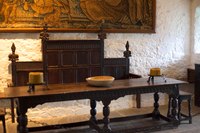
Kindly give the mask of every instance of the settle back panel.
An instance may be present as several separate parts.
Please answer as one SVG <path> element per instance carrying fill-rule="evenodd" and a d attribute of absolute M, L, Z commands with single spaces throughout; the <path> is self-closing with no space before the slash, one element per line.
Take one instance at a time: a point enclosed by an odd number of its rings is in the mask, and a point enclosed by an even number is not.
<path fill-rule="evenodd" d="M 42 49 L 43 61 L 18 61 L 18 55 L 16 60 L 15 49 L 12 49 L 12 53 L 9 56 L 11 62 L 12 70 L 12 82 L 14 86 L 18 86 L 27 85 L 28 79 L 28 73 L 37 71 L 44 72 L 45 82 L 49 84 L 53 84 L 57 83 L 60 84 L 67 83 L 84 82 L 87 77 L 98 75 L 110 75 L 118 79 L 122 79 L 129 78 L 129 57 L 115 58 L 104 58 L 104 40 L 100 39 L 94 40 L 53 40 L 45 39 L 47 40 L 42 39 Z"/>
<path fill-rule="evenodd" d="M 101 40 L 49 40 L 44 43 L 43 58 L 45 75 L 47 76 L 47 80 L 49 84 L 58 83 L 60 84 L 65 83 L 69 83 L 84 82 L 87 77 L 97 75 L 102 75 L 103 55 L 102 45 L 100 41 Z"/>

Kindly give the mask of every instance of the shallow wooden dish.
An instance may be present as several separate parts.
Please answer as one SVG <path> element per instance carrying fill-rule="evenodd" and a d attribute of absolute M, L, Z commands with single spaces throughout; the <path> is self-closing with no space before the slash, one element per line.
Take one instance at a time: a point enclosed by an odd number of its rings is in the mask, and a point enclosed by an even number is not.
<path fill-rule="evenodd" d="M 87 81 L 89 85 L 94 86 L 111 86 L 115 78 L 111 76 L 96 76 L 92 77 L 86 78 L 86 82 Z"/>

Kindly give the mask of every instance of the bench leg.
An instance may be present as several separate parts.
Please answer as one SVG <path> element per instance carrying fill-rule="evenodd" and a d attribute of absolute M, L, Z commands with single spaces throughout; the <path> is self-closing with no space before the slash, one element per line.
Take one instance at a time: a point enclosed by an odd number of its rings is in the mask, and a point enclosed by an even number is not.
<path fill-rule="evenodd" d="M 191 111 L 191 99 L 188 100 L 188 105 L 189 117 L 189 124 L 192 124 L 192 120 Z"/>
<path fill-rule="evenodd" d="M 170 117 L 171 115 L 171 96 L 169 95 L 168 108 L 167 117 Z"/>
<path fill-rule="evenodd" d="M 178 99 L 178 115 L 179 123 L 181 120 L 181 106 L 182 100 L 180 99 Z"/>
<path fill-rule="evenodd" d="M 141 108 L 141 94 L 136 94 L 136 106 L 137 108 Z"/>
<path fill-rule="evenodd" d="M 180 123 L 182 120 L 189 120 L 189 124 L 193 123 L 192 122 L 191 107 L 191 96 L 187 95 L 186 95 L 181 96 L 183 95 L 179 96 L 178 101 L 178 118 Z M 181 112 L 181 104 L 183 100 L 187 100 L 188 104 L 188 114 L 187 115 L 182 113 Z"/>

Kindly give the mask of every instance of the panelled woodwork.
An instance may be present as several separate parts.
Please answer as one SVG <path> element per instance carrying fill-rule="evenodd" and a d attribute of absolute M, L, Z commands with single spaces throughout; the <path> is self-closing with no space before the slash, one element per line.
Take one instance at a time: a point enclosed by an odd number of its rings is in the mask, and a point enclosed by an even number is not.
<path fill-rule="evenodd" d="M 13 76 L 14 76 L 16 80 L 15 82 L 15 86 L 18 86 L 27 85 L 28 81 L 28 73 L 31 72 L 37 72 L 35 71 L 39 72 L 37 71 L 41 72 L 43 71 L 42 62 L 36 61 L 32 61 L 34 62 L 18 62 L 14 65 L 16 65 L 15 73 L 14 71 Z"/>
<path fill-rule="evenodd" d="M 105 59 L 104 60 L 104 75 L 110 75 L 114 77 L 116 78 L 114 79 L 125 79 L 129 78 L 129 59 L 127 58 L 107 58 Z"/>
<path fill-rule="evenodd" d="M 124 79 L 128 77 L 129 73 L 129 67 L 127 67 L 129 63 L 127 59 L 125 58 L 104 58 L 104 64 L 103 75 L 109 75 L 115 77 L 115 79 Z M 18 61 L 17 63 L 16 61 L 16 66 L 17 66 L 15 70 L 12 74 L 15 75 L 16 79 L 16 86 L 19 86 L 26 85 L 28 81 L 28 76 L 29 72 L 39 71 L 42 72 L 43 70 L 43 63 L 38 61 L 32 61 L 22 62 Z M 70 68 L 63 70 L 63 82 L 66 83 L 70 83 L 75 82 L 75 74 L 76 76 L 74 69 Z M 54 72 L 52 69 L 51 74 L 53 75 L 50 75 L 48 81 L 49 79 L 50 83 L 54 83 L 59 82 L 59 79 L 54 77 L 58 77 L 59 76 L 55 74 L 59 74 L 59 73 L 55 68 Z M 101 73 L 100 68 L 92 68 L 90 69 L 91 73 L 91 76 L 95 76 L 100 74 Z M 80 72 L 79 73 L 80 75 Z"/>
<path fill-rule="evenodd" d="M 103 55 L 102 46 L 100 40 L 49 40 L 44 43 L 44 46 L 45 44 L 43 51 L 45 57 L 43 59 L 44 64 L 46 64 L 45 71 L 46 75 L 48 75 L 47 79 L 49 84 L 56 83 L 69 83 L 84 82 L 87 77 L 97 75 L 102 75 L 102 69 Z"/>

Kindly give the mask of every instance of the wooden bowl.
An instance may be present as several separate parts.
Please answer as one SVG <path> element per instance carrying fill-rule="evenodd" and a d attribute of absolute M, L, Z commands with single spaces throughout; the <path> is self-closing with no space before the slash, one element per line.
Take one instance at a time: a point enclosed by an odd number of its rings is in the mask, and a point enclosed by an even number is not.
<path fill-rule="evenodd" d="M 111 76 L 93 76 L 95 77 L 90 77 L 86 78 L 86 82 L 87 81 L 89 85 L 94 86 L 111 86 L 111 85 L 115 78 Z"/>

